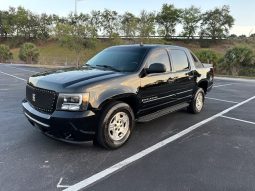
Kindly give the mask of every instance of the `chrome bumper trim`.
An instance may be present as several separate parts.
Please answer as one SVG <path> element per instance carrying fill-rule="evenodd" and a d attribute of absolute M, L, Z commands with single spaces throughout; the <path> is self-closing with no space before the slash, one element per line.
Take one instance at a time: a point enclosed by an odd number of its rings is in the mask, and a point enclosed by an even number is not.
<path fill-rule="evenodd" d="M 50 125 L 43 123 L 35 119 L 26 113 L 24 113 L 26 116 L 27 117 L 34 122 L 45 127 L 50 127 Z"/>

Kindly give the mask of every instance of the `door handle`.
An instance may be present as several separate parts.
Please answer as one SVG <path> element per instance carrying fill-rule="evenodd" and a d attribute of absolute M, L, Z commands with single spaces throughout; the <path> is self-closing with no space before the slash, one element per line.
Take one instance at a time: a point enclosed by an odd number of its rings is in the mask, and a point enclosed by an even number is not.
<path fill-rule="evenodd" d="M 175 80 L 175 78 L 170 78 L 166 81 L 173 83 Z"/>
<path fill-rule="evenodd" d="M 176 81 L 177 78 L 178 80 L 178 77 L 170 77 L 168 80 L 168 82 L 172 82 Z"/>

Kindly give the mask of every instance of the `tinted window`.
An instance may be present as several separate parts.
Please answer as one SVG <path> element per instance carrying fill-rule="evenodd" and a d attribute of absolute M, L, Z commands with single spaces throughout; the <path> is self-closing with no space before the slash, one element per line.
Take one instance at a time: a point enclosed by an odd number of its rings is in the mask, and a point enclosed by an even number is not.
<path fill-rule="evenodd" d="M 141 64 L 142 61 L 147 51 L 147 49 L 142 47 L 112 47 L 101 52 L 88 61 L 86 64 L 89 65 L 96 67 L 105 66 L 110 66 L 109 69 L 112 68 L 122 72 L 132 72 L 136 71 L 140 68 Z"/>
<path fill-rule="evenodd" d="M 172 63 L 175 70 L 176 71 L 180 71 L 189 69 L 189 65 L 188 60 L 186 53 L 182 50 L 171 50 L 170 53 L 171 53 Z"/>
<path fill-rule="evenodd" d="M 149 57 L 147 62 L 147 66 L 148 68 L 151 64 L 158 63 L 164 64 L 166 68 L 166 71 L 170 71 L 170 64 L 168 55 L 166 50 L 160 49 L 158 50 L 156 50 L 151 53 Z"/>
<path fill-rule="evenodd" d="M 203 67 L 203 65 L 198 59 L 192 52 L 190 52 L 194 63 L 195 67 L 199 68 Z"/>

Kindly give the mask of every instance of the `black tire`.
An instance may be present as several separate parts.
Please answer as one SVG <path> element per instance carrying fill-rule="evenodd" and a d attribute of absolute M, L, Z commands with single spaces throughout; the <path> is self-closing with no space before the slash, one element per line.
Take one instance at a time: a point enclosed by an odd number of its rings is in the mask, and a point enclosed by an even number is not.
<path fill-rule="evenodd" d="M 107 149 L 116 149 L 120 147 L 126 143 L 130 137 L 131 134 L 134 126 L 134 116 L 133 112 L 131 108 L 128 104 L 121 102 L 113 102 L 106 106 L 102 111 L 100 118 L 96 135 L 94 142 L 94 144 L 98 144 L 103 147 Z M 117 116 L 123 117 L 118 123 L 118 121 L 116 115 Z M 120 128 L 118 130 L 122 129 L 124 131 L 120 132 L 121 131 L 116 131 L 115 132 L 116 128 Z M 128 121 L 124 122 L 123 123 L 124 120 L 124 116 Z M 113 139 L 117 137 L 117 138 L 121 138 L 120 140 Z M 115 127 L 113 128 L 110 127 L 110 124 Z M 126 131 L 127 130 L 126 134 L 125 134 L 121 132 Z M 124 129 L 123 125 L 124 126 L 127 125 Z M 115 128 L 116 124 L 118 126 Z"/>
<path fill-rule="evenodd" d="M 195 114 L 200 113 L 202 110 L 204 105 L 205 95 L 204 90 L 202 88 L 198 88 L 196 92 L 193 97 L 191 102 L 187 109 L 188 111 L 189 112 Z M 199 100 L 197 99 L 201 98 L 202 96 L 202 99 L 201 104 L 202 104 L 199 108 L 197 103 Z"/>

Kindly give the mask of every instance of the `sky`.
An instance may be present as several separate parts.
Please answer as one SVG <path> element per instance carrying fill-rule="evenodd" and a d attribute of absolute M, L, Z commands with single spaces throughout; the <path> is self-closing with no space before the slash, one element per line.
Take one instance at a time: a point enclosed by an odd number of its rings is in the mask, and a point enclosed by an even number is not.
<path fill-rule="evenodd" d="M 141 10 L 154 11 L 159 11 L 163 3 L 174 4 L 178 8 L 187 8 L 193 5 L 200 8 L 203 11 L 226 5 L 230 5 L 231 14 L 235 19 L 235 24 L 230 32 L 239 35 L 243 34 L 247 35 L 255 33 L 255 1 L 253 0 L 190 0 L 78 0 L 78 12 L 88 13 L 92 10 L 104 10 L 105 8 L 118 11 L 119 13 L 123 13 L 127 11 L 131 12 L 137 15 L 139 14 Z M 15 7 L 22 6 L 25 8 L 30 10 L 35 13 L 42 13 L 55 14 L 65 16 L 74 11 L 75 7 L 75 0 L 0 0 L 0 10 L 7 10 L 10 6 Z M 181 29 L 177 29 L 177 33 L 180 32 Z"/>

